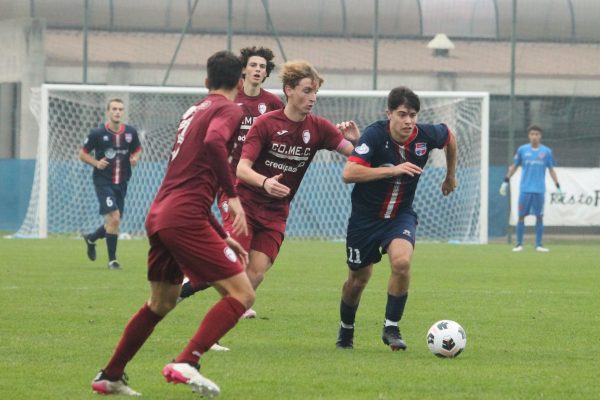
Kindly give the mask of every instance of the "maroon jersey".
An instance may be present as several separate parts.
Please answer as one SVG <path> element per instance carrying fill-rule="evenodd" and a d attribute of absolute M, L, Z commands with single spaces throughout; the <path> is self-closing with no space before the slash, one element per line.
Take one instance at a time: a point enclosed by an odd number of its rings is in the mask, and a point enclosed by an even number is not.
<path fill-rule="evenodd" d="M 309 113 L 303 121 L 297 122 L 289 120 L 282 109 L 269 113 L 257 118 L 246 138 L 243 148 L 241 158 L 253 161 L 253 170 L 267 177 L 271 177 L 283 173 L 283 177 L 278 181 L 291 189 L 290 195 L 283 199 L 277 199 L 268 195 L 263 188 L 255 187 L 239 181 L 238 186 L 243 192 L 252 191 L 252 200 L 259 204 L 280 205 L 285 208 L 293 198 L 307 169 L 319 149 L 336 150 L 344 139 L 343 135 L 332 123 L 321 117 Z"/>
<path fill-rule="evenodd" d="M 162 229 L 196 224 L 198 220 L 213 220 L 210 209 L 219 185 L 229 197 L 236 197 L 233 178 L 227 165 L 227 158 L 233 142 L 233 134 L 239 126 L 242 115 L 240 107 L 219 94 L 209 94 L 207 97 L 195 104 L 186 111 L 179 123 L 176 141 L 172 149 L 171 156 L 167 171 L 160 188 L 150 208 L 146 221 L 146 228 L 149 236 Z"/>
<path fill-rule="evenodd" d="M 242 151 L 242 146 L 245 140 L 247 134 L 254 122 L 256 118 L 268 112 L 283 108 L 284 104 L 279 97 L 261 88 L 259 95 L 254 97 L 246 95 L 243 91 L 239 92 L 235 100 L 236 103 L 241 107 L 243 114 L 242 120 L 234 140 L 233 149 L 231 153 L 231 158 L 230 162 L 233 175 L 235 176 L 236 170 Z"/>

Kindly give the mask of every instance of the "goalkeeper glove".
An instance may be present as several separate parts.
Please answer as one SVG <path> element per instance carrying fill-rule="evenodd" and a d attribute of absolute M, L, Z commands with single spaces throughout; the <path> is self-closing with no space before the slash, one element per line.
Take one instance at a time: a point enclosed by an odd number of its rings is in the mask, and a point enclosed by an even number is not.
<path fill-rule="evenodd" d="M 509 178 L 505 178 L 503 183 L 501 185 L 499 190 L 499 194 L 502 196 L 506 196 L 507 194 L 509 182 Z"/>

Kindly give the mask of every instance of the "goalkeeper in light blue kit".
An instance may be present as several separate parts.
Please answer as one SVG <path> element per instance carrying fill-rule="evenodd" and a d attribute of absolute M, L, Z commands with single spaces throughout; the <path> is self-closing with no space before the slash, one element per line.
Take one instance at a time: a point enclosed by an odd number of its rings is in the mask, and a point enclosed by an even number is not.
<path fill-rule="evenodd" d="M 555 163 L 552 150 L 548 147 L 541 144 L 542 130 L 539 126 L 532 125 L 528 129 L 529 144 L 525 144 L 519 147 L 514 157 L 513 163 L 509 168 L 503 183 L 500 188 L 500 194 L 504 197 L 507 193 L 509 180 L 520 166 L 522 167 L 518 205 L 518 221 L 516 227 L 516 246 L 512 249 L 515 253 L 523 250 L 523 239 L 525 227 L 524 220 L 526 215 L 536 215 L 535 233 L 536 237 L 535 248 L 537 252 L 546 252 L 550 250 L 542 246 L 543 230 L 543 222 L 545 186 L 545 173 L 547 168 L 559 192 L 560 187 L 556 173 L 554 169 Z"/>

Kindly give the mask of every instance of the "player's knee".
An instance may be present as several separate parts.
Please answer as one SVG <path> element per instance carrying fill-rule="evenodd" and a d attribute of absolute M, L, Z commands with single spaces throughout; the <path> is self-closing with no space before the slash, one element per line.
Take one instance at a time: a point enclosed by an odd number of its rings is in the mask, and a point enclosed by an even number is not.
<path fill-rule="evenodd" d="M 107 228 L 111 230 L 113 230 L 118 229 L 121 221 L 120 215 L 118 211 L 111 213 L 107 215 L 106 220 Z"/>
<path fill-rule="evenodd" d="M 359 275 L 353 275 L 348 279 L 348 283 L 350 287 L 354 290 L 358 290 L 362 291 L 366 287 L 368 283 L 370 278 L 370 274 L 363 274 Z"/>
<path fill-rule="evenodd" d="M 176 298 L 172 299 L 150 300 L 149 305 L 150 309 L 156 314 L 162 316 L 167 315 L 170 311 L 174 309 L 177 303 Z"/>
<path fill-rule="evenodd" d="M 410 261 L 408 258 L 401 256 L 397 256 L 399 257 L 394 257 L 391 261 L 391 265 L 392 273 L 402 275 L 408 275 L 410 270 Z"/>

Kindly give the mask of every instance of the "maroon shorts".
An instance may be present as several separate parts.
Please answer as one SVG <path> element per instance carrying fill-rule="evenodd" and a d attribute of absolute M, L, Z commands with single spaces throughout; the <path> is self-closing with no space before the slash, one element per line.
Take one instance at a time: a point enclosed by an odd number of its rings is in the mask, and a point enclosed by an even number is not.
<path fill-rule="evenodd" d="M 238 260 L 236 255 L 216 232 L 207 220 L 193 226 L 162 229 L 149 237 L 150 247 L 148 258 L 148 280 L 181 284 L 184 274 L 191 280 L 192 284 L 213 282 L 231 277 L 244 271 L 243 267 Z"/>
<path fill-rule="evenodd" d="M 246 236 L 233 234 L 233 219 L 227 208 L 227 196 L 221 192 L 218 197 L 218 206 L 222 217 L 224 229 L 248 251 L 253 250 L 261 252 L 267 255 L 273 263 L 277 256 L 283 241 L 287 217 L 287 209 L 276 208 L 270 209 L 268 207 L 256 205 L 251 199 L 241 198 L 242 204 L 245 211 L 247 219 L 249 234 Z"/>

